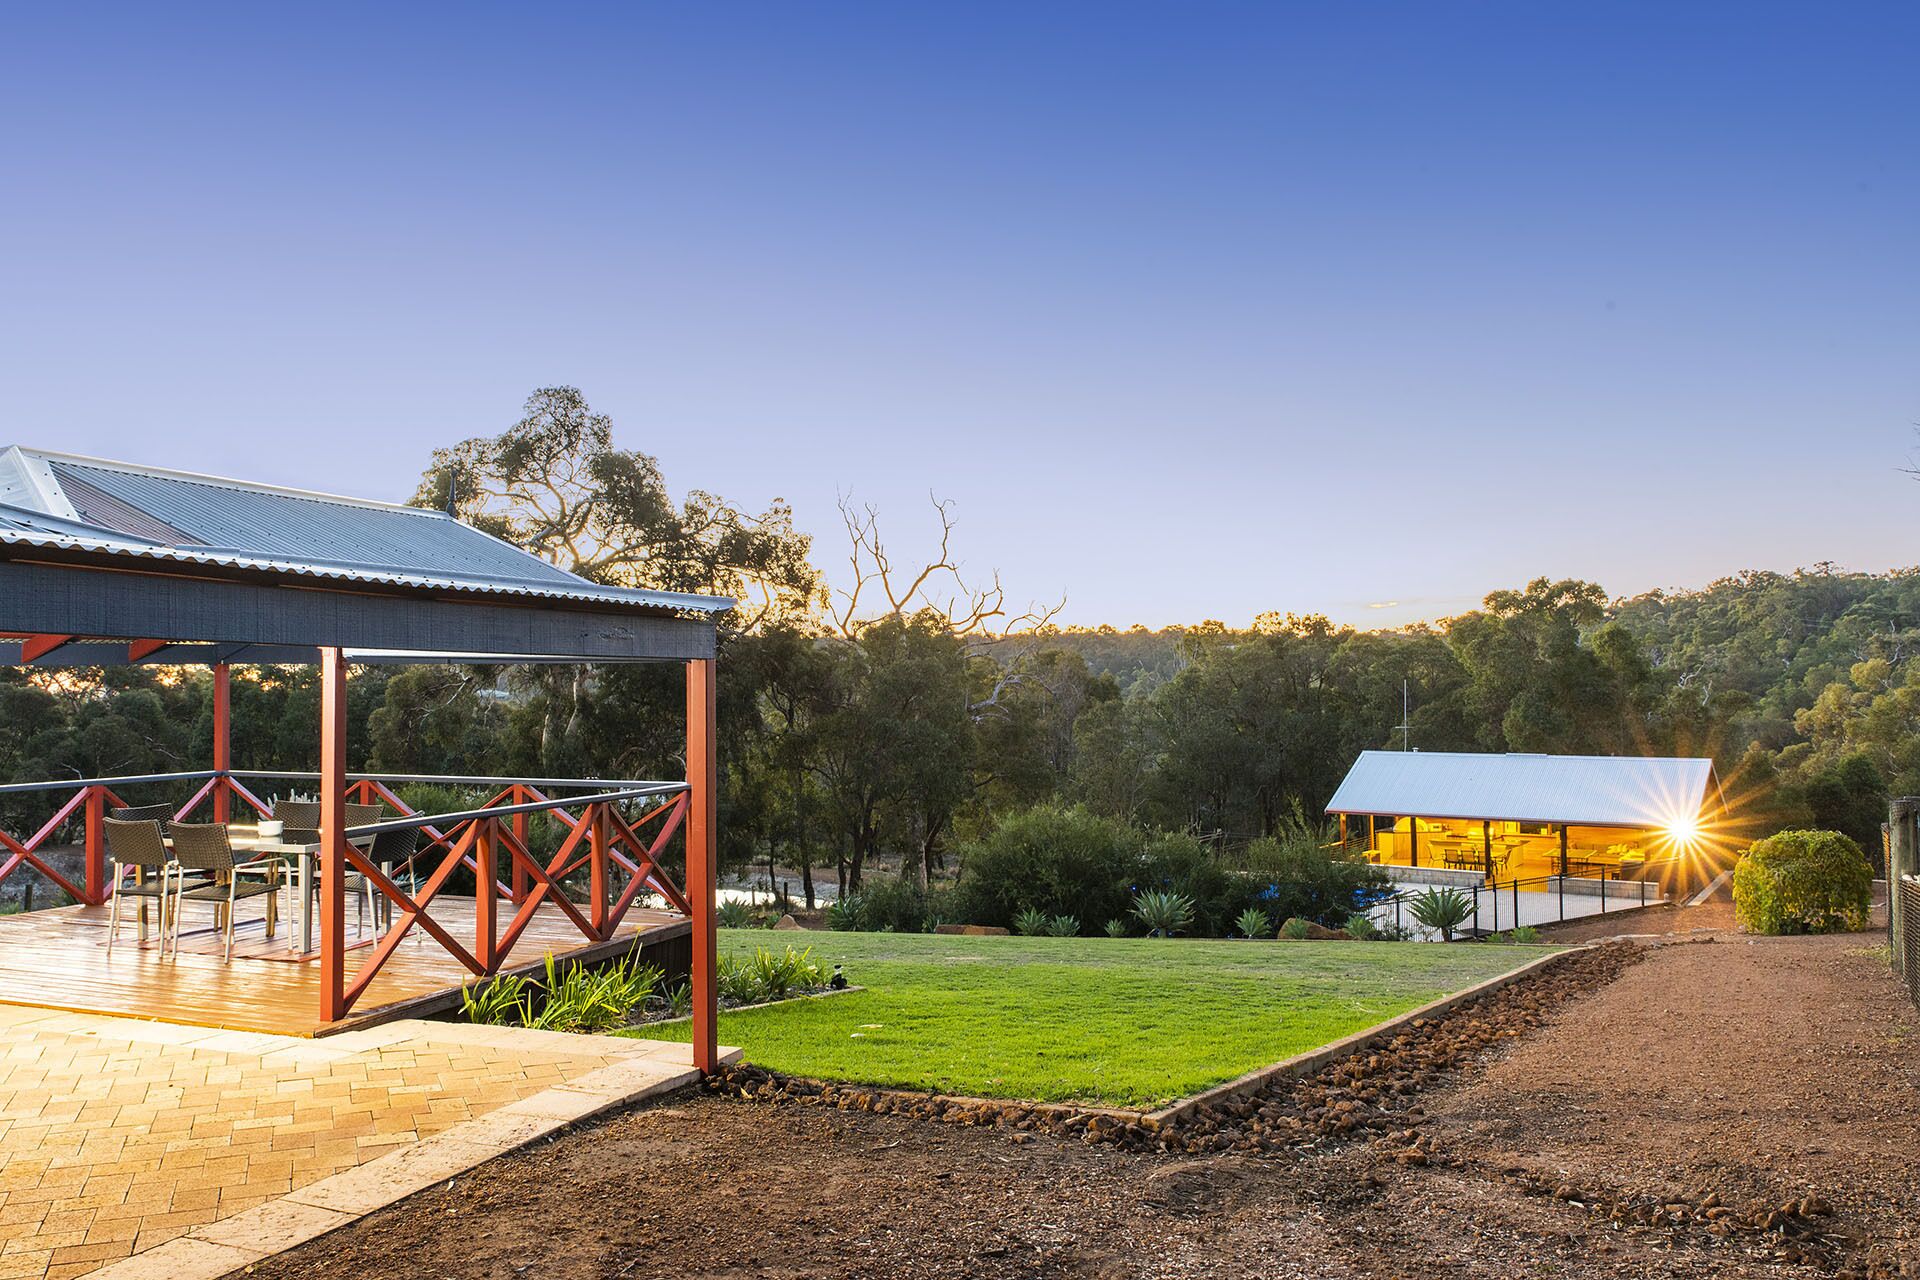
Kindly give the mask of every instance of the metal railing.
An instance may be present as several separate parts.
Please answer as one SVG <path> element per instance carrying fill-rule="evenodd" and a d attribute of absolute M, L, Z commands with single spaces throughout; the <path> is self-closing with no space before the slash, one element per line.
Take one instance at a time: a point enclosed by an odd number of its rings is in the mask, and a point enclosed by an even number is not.
<path fill-rule="evenodd" d="M 1680 860 L 1668 859 L 1642 865 L 1637 876 L 1629 879 L 1603 870 L 1595 876 L 1563 876 L 1557 873 L 1506 880 L 1490 880 L 1464 886 L 1430 885 L 1418 890 L 1407 890 L 1375 903 L 1370 912 L 1392 905 L 1396 932 L 1406 931 L 1407 905 L 1433 890 L 1450 888 L 1471 900 L 1471 915 L 1458 929 L 1468 937 L 1489 937 L 1501 932 L 1501 895 L 1508 898 L 1507 929 L 1525 924 L 1558 923 L 1662 901 L 1658 882 L 1645 878 L 1650 871 L 1671 869 Z M 1551 920 L 1521 921 L 1521 892 L 1552 891 L 1557 911 Z M 1598 911 L 1566 914 L 1567 885 L 1569 881 L 1597 885 L 1597 894 L 1575 889 L 1575 898 L 1597 898 Z M 1614 883 L 1613 904 L 1609 906 L 1608 883 Z"/>
<path fill-rule="evenodd" d="M 389 905 L 390 924 L 378 938 L 357 942 L 352 949 L 374 948 L 348 981 L 344 1003 L 350 1009 L 407 935 L 417 926 L 477 977 L 498 973 L 542 905 L 550 904 L 590 942 L 610 942 L 640 896 L 650 891 L 682 915 L 693 915 L 687 894 L 660 863 L 667 845 L 687 817 L 692 789 L 687 782 L 360 773 L 348 775 L 345 800 L 391 807 L 398 816 L 345 829 L 346 849 L 340 872 L 361 874 Z M 82 904 L 99 905 L 110 897 L 104 822 L 109 807 L 127 804 L 121 790 L 152 785 L 202 783 L 173 816 L 181 821 L 211 803 L 216 821 L 227 821 L 235 801 L 267 817 L 271 808 L 240 780 L 320 781 L 312 771 L 201 770 L 2 784 L 0 795 L 70 792 L 29 836 L 19 839 L 0 830 L 0 881 L 29 866 Z M 415 811 L 393 789 L 410 783 L 500 788 L 481 805 L 432 815 Z M 471 945 L 460 942 L 428 910 L 462 867 L 473 872 L 474 933 Z M 419 830 L 423 839 L 402 866 L 375 866 L 367 846 L 383 832 Z M 47 846 L 63 834 L 79 836 L 84 858 L 83 883 L 77 883 L 48 863 Z M 537 816 L 552 819 L 563 832 L 554 853 L 534 854 L 528 823 Z M 344 946 L 339 922 L 322 919 L 322 946 Z M 308 852 L 299 856 L 320 866 L 323 879 L 328 873 L 324 857 Z M 504 900 L 512 912 L 502 928 L 498 906 Z M 564 789 L 584 793 L 550 797 L 545 791 Z M 562 887 L 585 871 L 584 882 Z"/>

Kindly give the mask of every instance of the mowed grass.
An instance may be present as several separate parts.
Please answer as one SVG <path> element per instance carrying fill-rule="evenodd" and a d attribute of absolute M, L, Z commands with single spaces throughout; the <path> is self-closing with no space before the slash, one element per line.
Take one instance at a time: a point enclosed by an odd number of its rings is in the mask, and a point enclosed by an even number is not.
<path fill-rule="evenodd" d="M 849 981 L 867 990 L 720 1016 L 720 1038 L 758 1065 L 790 1074 L 978 1096 L 1145 1106 L 1169 1101 L 1346 1035 L 1536 959 L 1542 950 L 1475 944 L 1074 939 L 720 930 L 722 952 L 750 956 L 756 948 L 811 947 L 816 960 L 843 964 Z M 685 1023 L 636 1029 L 648 1038 L 687 1040 L 691 1029 Z"/>

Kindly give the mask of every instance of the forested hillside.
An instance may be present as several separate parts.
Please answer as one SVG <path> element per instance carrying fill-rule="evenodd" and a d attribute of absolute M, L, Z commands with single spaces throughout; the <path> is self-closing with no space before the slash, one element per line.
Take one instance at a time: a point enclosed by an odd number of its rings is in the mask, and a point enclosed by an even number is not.
<path fill-rule="evenodd" d="M 996 581 L 971 585 L 949 560 L 904 569 L 887 558 L 873 513 L 847 513 L 852 555 L 819 556 L 781 504 L 754 515 L 701 490 L 674 501 L 652 458 L 612 448 L 610 424 L 564 387 L 537 393 L 514 429 L 442 451 L 420 485 L 419 502 L 445 506 L 451 490 L 462 517 L 592 579 L 739 597 L 722 637 L 723 846 L 734 864 L 769 861 L 855 884 L 877 864 L 937 875 L 954 843 L 1038 803 L 1071 803 L 1148 828 L 1185 831 L 1231 845 L 1315 819 L 1359 750 L 1400 745 L 1403 684 L 1409 700 L 1406 744 L 1427 750 L 1712 754 L 1752 830 L 1818 821 L 1874 843 L 1888 793 L 1920 792 L 1920 573 L 1744 572 L 1699 588 L 1613 600 L 1599 584 L 1545 578 L 1488 595 L 1481 608 L 1428 627 L 1365 633 L 1312 616 L 1270 613 L 1244 632 L 1205 622 L 1164 631 L 1050 628 L 1043 610 L 1018 618 Z M 673 668 L 491 669 L 413 667 L 356 671 L 352 686 L 353 762 L 392 772 L 680 777 L 680 683 Z M 64 673 L 0 672 L 0 776 L 26 780 L 204 767 L 210 717 L 204 673 L 123 669 Z M 261 669 L 236 676 L 236 761 L 244 767 L 313 767 L 317 710 L 308 671 Z M 0 803 L 7 827 L 29 819 L 32 798 Z M 814 566 L 823 559 L 853 567 L 830 585 Z"/>

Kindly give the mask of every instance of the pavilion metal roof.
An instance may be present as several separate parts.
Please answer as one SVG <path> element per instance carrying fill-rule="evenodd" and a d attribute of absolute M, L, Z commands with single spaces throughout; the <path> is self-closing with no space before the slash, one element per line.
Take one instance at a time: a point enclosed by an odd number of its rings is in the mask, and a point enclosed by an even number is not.
<path fill-rule="evenodd" d="M 571 574 L 442 512 L 13 446 L 0 452 L 0 547 L 26 546 L 138 561 L 199 565 L 293 577 L 711 614 L 732 607 L 726 598 L 602 585 Z"/>
<path fill-rule="evenodd" d="M 1361 754 L 1327 806 L 1330 813 L 1658 828 L 1698 818 L 1709 805 L 1719 807 L 1721 797 L 1712 762 L 1705 758 L 1580 756 L 1515 753 L 1504 754 L 1368 751 Z"/>

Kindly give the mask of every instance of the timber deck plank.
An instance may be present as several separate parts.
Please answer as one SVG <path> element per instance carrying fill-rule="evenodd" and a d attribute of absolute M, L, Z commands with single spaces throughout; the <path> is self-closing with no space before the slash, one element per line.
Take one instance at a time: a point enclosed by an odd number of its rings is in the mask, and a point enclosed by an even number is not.
<path fill-rule="evenodd" d="M 220 936 L 189 915 L 179 954 L 161 956 L 155 936 L 140 944 L 135 926 L 124 920 L 111 956 L 107 955 L 107 908 L 71 906 L 0 917 L 0 1004 L 135 1017 L 182 1024 L 310 1037 L 453 1007 L 470 972 L 417 925 L 381 970 L 347 1018 L 330 1024 L 319 1020 L 321 972 L 317 960 L 291 960 L 282 937 L 267 941 L 257 914 L 242 913 L 233 961 L 222 961 Z M 583 936 L 560 909 L 549 904 L 541 906 L 509 957 L 508 972 L 539 967 L 550 952 L 564 959 L 597 960 L 685 933 L 690 925 L 679 914 L 634 907 L 611 942 L 595 943 Z M 431 915 L 455 938 L 470 945 L 476 933 L 471 902 L 434 902 Z M 348 981 L 371 952 L 364 946 L 347 954 Z"/>

